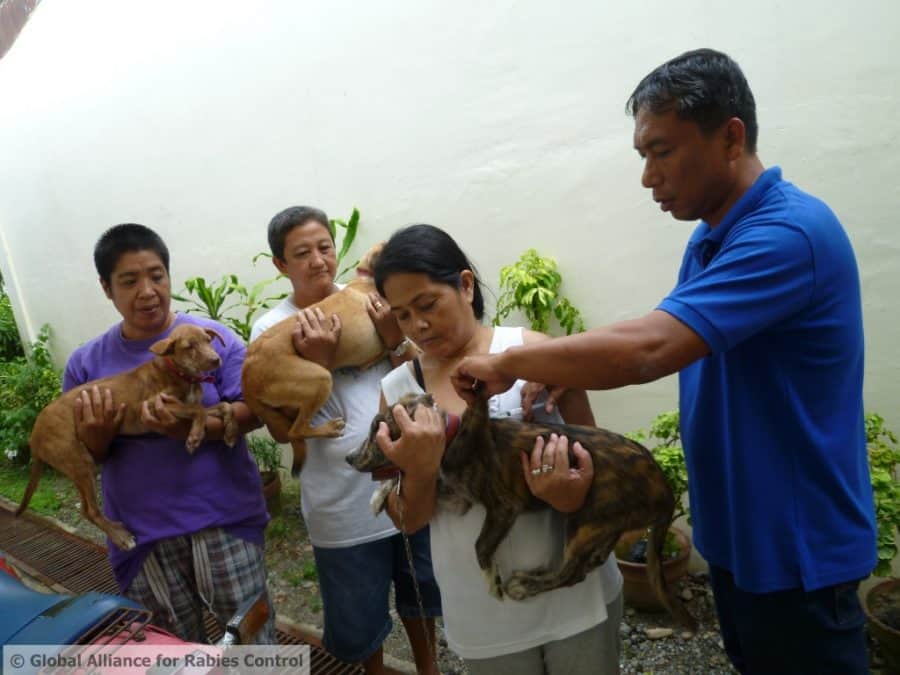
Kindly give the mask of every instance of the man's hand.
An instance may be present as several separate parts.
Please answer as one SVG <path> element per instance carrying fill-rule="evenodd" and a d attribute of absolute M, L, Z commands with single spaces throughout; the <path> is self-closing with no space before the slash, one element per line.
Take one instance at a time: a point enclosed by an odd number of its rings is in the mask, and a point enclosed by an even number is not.
<path fill-rule="evenodd" d="M 396 349 L 402 341 L 404 336 L 386 300 L 376 292 L 368 293 L 366 304 L 366 309 L 379 335 L 386 346 L 391 350 Z"/>
<path fill-rule="evenodd" d="M 421 405 L 416 408 L 411 419 L 402 405 L 396 405 L 392 410 L 394 418 L 401 430 L 401 437 L 395 441 L 391 440 L 388 425 L 384 422 L 380 423 L 375 439 L 380 449 L 406 476 L 410 480 L 424 481 L 433 480 L 437 475 L 444 450 L 446 433 L 444 422 L 440 414 L 432 407 Z"/>
<path fill-rule="evenodd" d="M 126 407 L 125 402 L 115 406 L 111 390 L 105 387 L 102 391 L 95 385 L 89 389 L 84 389 L 79 393 L 74 402 L 74 415 L 77 437 L 98 461 L 104 458 L 113 439 L 118 432 L 124 418 Z"/>
<path fill-rule="evenodd" d="M 183 440 L 187 439 L 191 428 L 191 420 L 183 420 L 176 417 L 167 409 L 166 405 L 172 403 L 181 404 L 180 400 L 168 394 L 158 394 L 150 400 L 143 402 L 141 412 L 141 420 L 145 427 L 152 431 L 171 438 Z"/>
<path fill-rule="evenodd" d="M 476 398 L 476 390 L 478 396 L 490 396 L 501 393 L 511 388 L 517 379 L 501 373 L 497 366 L 500 354 L 488 355 L 470 356 L 463 359 L 451 376 L 451 381 L 457 394 L 470 405 Z"/>
<path fill-rule="evenodd" d="M 576 466 L 570 466 L 568 455 L 568 437 L 551 434 L 550 440 L 545 443 L 543 437 L 537 437 L 530 458 L 524 451 L 521 456 L 524 476 L 532 494 L 546 502 L 557 511 L 564 513 L 570 513 L 578 510 L 583 504 L 593 481 L 594 473 L 591 455 L 577 441 L 572 447 Z"/>
<path fill-rule="evenodd" d="M 292 341 L 295 349 L 300 356 L 316 363 L 325 368 L 330 370 L 337 347 L 341 332 L 341 324 L 339 316 L 334 313 L 331 318 L 331 325 L 329 326 L 324 314 L 319 307 L 302 309 L 298 312 L 295 326 L 292 332 Z"/>

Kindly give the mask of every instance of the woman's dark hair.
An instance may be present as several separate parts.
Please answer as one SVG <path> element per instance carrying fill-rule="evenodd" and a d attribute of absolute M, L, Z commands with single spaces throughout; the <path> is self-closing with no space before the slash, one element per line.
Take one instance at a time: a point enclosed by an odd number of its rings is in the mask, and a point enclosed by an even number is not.
<path fill-rule="evenodd" d="M 148 250 L 157 254 L 161 260 L 167 273 L 169 272 L 169 252 L 161 237 L 151 229 L 143 225 L 131 223 L 126 223 L 113 226 L 104 232 L 95 244 L 94 251 L 94 259 L 95 267 L 100 278 L 107 284 L 111 284 L 111 275 L 120 258 L 124 253 Z"/>
<path fill-rule="evenodd" d="M 747 81 L 738 64 L 727 55 L 712 49 L 705 48 L 687 52 L 659 66 L 641 80 L 627 102 L 626 108 L 634 118 L 643 107 L 655 114 L 662 114 L 674 109 L 679 118 L 696 122 L 704 133 L 710 133 L 734 116 L 743 121 L 746 131 L 746 148 L 751 153 L 756 153 L 758 130 L 755 101 Z"/>
<path fill-rule="evenodd" d="M 272 218 L 268 226 L 268 241 L 272 255 L 279 260 L 284 260 L 284 252 L 285 240 L 290 231 L 311 221 L 317 222 L 325 227 L 334 242 L 334 235 L 326 213 L 318 208 L 306 206 L 292 206 L 281 211 Z"/>
<path fill-rule="evenodd" d="M 441 229 L 427 224 L 414 224 L 395 232 L 384 246 L 373 269 L 375 283 L 379 293 L 384 295 L 384 284 L 387 278 L 394 274 L 402 273 L 423 274 L 434 282 L 448 285 L 458 289 L 460 285 L 460 273 L 466 270 L 471 271 L 475 278 L 472 306 L 476 319 L 481 320 L 484 314 L 484 303 L 480 279 L 475 268 L 453 238 Z"/>

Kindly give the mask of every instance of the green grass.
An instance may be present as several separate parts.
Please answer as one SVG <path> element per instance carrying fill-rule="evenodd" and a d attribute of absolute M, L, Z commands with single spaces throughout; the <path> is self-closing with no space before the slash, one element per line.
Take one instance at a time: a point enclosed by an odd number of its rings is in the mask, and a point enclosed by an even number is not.
<path fill-rule="evenodd" d="M 40 483 L 29 504 L 29 508 L 42 515 L 56 516 L 66 503 L 73 505 L 79 502 L 79 497 L 76 490 L 69 480 L 50 469 L 45 467 Z M 16 465 L 6 462 L 0 461 L 0 495 L 18 504 L 24 494 L 29 477 L 29 467 Z"/>

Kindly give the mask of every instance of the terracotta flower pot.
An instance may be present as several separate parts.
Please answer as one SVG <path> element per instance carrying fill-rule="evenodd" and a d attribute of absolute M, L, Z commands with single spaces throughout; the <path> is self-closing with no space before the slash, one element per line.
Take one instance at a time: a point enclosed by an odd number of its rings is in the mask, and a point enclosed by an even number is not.
<path fill-rule="evenodd" d="M 615 547 L 618 566 L 624 578 L 624 595 L 626 603 L 636 609 L 652 612 L 661 612 L 665 609 L 654 592 L 647 575 L 647 565 L 643 563 L 630 562 L 622 559 L 628 552 L 637 540 L 646 534 L 644 530 L 637 530 L 624 533 Z M 691 549 L 690 538 L 678 528 L 670 527 L 669 531 L 675 538 L 678 549 L 678 556 L 663 561 L 663 575 L 669 587 L 687 573 Z"/>
<path fill-rule="evenodd" d="M 885 622 L 882 612 L 885 608 L 890 608 L 900 619 L 900 579 L 887 579 L 869 589 L 864 599 L 863 606 L 868 619 L 868 628 L 877 641 L 885 664 L 885 672 L 895 673 L 900 671 L 900 631 Z"/>
<path fill-rule="evenodd" d="M 280 472 L 276 471 L 261 471 L 260 474 L 262 481 L 262 489 L 266 504 L 267 509 L 270 515 L 274 516 L 280 514 L 282 509 L 281 496 L 281 485 Z"/>

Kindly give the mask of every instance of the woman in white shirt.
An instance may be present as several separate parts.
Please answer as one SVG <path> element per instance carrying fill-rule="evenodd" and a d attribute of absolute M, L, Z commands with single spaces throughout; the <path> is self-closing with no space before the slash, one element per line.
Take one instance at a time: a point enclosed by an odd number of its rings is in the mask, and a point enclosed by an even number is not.
<path fill-rule="evenodd" d="M 445 631 L 449 646 L 465 660 L 470 673 L 618 673 L 619 647 L 618 628 L 622 615 L 621 577 L 613 556 L 578 585 L 549 591 L 520 602 L 492 597 L 476 559 L 474 545 L 484 518 L 484 508 L 476 504 L 463 516 L 436 509 L 436 481 L 444 443 L 444 429 L 435 411 L 420 407 L 411 421 L 399 406 L 394 412 L 406 429 L 401 439 L 392 443 L 383 424 L 377 436 L 380 447 L 404 473 L 401 494 L 391 493 L 386 507 L 396 525 L 410 533 L 431 522 L 432 565 L 441 590 Z M 546 339 L 544 335 L 527 329 L 483 326 L 484 302 L 475 270 L 454 240 L 442 230 L 428 225 L 413 225 L 395 233 L 386 245 L 374 269 L 378 291 L 388 300 L 403 332 L 423 351 L 419 360 L 399 366 L 382 379 L 383 404 L 393 406 L 403 393 L 429 391 L 441 409 L 460 415 L 466 406 L 451 384 L 450 375 L 464 356 L 502 351 L 515 345 Z M 593 474 L 589 454 L 575 443 L 576 466 L 570 468 L 567 461 L 553 461 L 557 453 L 566 457 L 567 439 L 553 437 L 544 447 L 540 440 L 531 459 L 523 454 L 523 472 L 533 493 L 548 502 L 554 509 L 522 514 L 497 551 L 496 560 L 505 579 L 512 570 L 554 565 L 561 558 L 563 530 L 559 512 L 575 511 L 583 503 Z M 559 400 L 559 413 L 571 424 L 595 425 L 585 391 L 566 391 Z M 522 417 L 522 380 L 509 391 L 490 399 L 491 416 Z M 552 471 L 532 473 L 530 462 L 555 467 Z M 562 421 L 555 411 L 547 419 Z"/>

